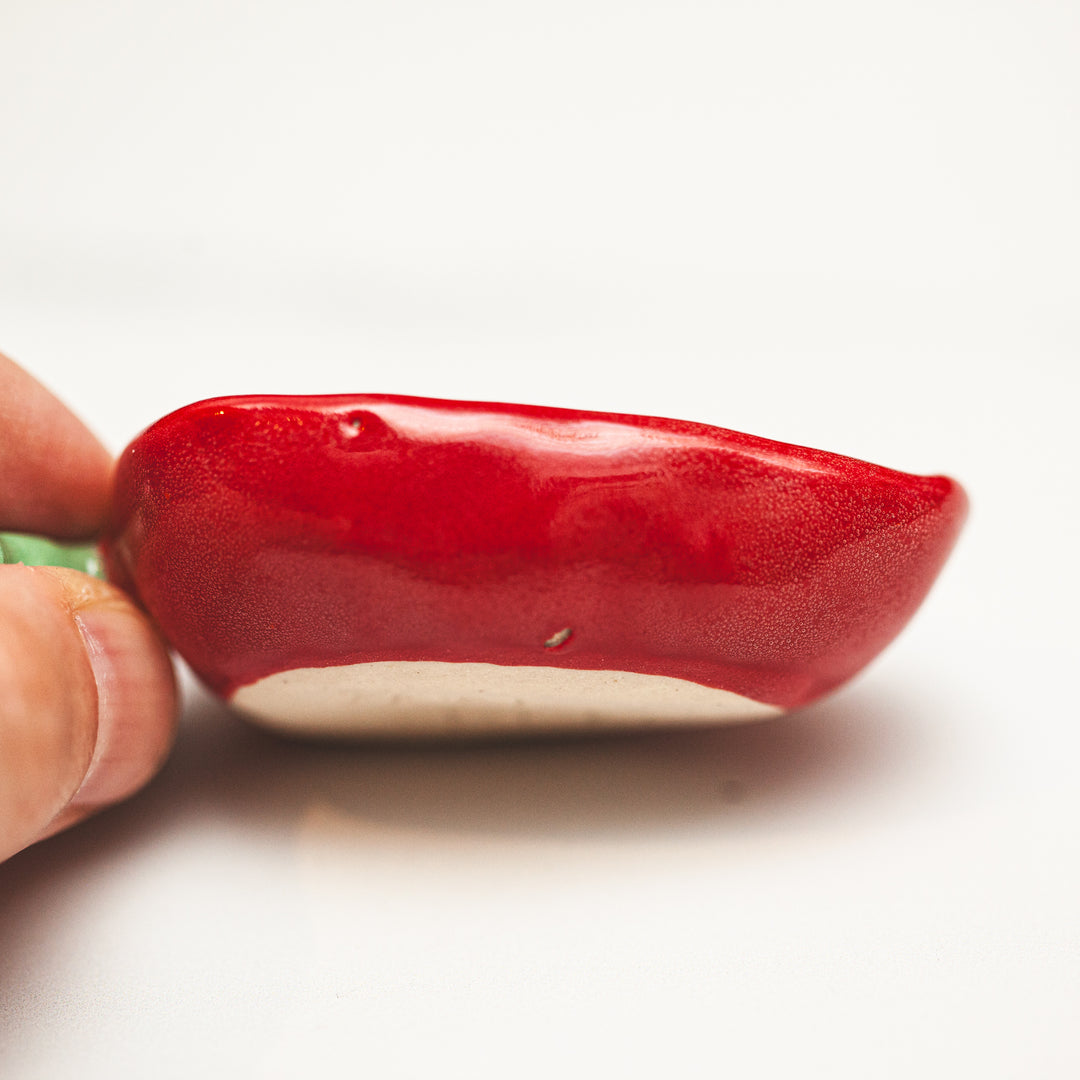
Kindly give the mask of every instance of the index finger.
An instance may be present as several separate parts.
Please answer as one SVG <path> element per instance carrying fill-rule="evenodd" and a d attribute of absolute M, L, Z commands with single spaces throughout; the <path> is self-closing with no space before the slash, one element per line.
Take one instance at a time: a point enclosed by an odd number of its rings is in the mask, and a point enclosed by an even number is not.
<path fill-rule="evenodd" d="M 89 536 L 101 529 L 108 508 L 112 465 L 110 455 L 83 423 L 50 392 L 6 356 L 0 355 L 0 530 L 35 532 L 70 538 Z"/>

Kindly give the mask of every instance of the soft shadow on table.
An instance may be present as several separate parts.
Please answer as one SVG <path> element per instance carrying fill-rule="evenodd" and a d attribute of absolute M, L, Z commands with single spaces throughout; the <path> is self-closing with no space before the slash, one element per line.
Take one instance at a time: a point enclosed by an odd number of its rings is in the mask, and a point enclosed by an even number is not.
<path fill-rule="evenodd" d="M 927 755 L 925 718 L 917 715 L 928 703 L 889 686 L 850 689 L 826 702 L 780 719 L 742 726 L 507 741 L 401 744 L 313 744 L 277 737 L 250 726 L 199 691 L 188 704 L 175 751 L 160 776 L 135 799 L 18 856 L 0 868 L 0 952 L 7 915 L 17 896 L 64 876 L 74 865 L 113 860 L 194 824 L 246 831 L 262 839 L 291 830 L 313 803 L 372 826 L 540 839 L 656 834 L 693 824 L 737 828 L 759 811 L 794 819 L 828 802 L 849 801 L 916 768 Z"/>
<path fill-rule="evenodd" d="M 161 775 L 139 796 L 58 837 L 25 851 L 0 867 L 0 1058 L 3 1054 L 3 1027 L 20 1030 L 14 1016 L 36 992 L 42 964 L 61 963 L 73 920 L 78 921 L 78 892 L 99 882 L 120 890 L 128 867 L 145 876 L 148 860 L 176 849 L 182 862 L 220 830 L 232 847 L 247 840 L 288 854 L 307 822 L 327 820 L 359 825 L 359 839 L 343 858 L 366 859 L 365 838 L 378 837 L 410 857 L 410 836 L 495 838 L 504 843 L 612 843 L 676 839 L 694 830 L 745 830 L 766 819 L 770 828 L 796 828 L 827 813 L 874 812 L 882 790 L 917 785 L 936 752 L 926 712 L 934 700 L 897 686 L 859 686 L 798 714 L 755 725 L 589 737 L 440 745 L 315 745 L 281 739 L 249 726 L 203 694 L 196 695 L 185 712 L 177 747 Z"/>

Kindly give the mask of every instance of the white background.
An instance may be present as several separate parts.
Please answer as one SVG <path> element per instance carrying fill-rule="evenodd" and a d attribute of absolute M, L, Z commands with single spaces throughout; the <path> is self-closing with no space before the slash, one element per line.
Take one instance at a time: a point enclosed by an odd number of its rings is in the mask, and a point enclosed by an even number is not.
<path fill-rule="evenodd" d="M 749 729 L 473 747 L 344 749 L 290 745 L 251 730 L 192 692 L 177 750 L 162 776 L 133 802 L 0 867 L 0 1073 L 4 1078 L 231 1077 L 1074 1077 L 1080 1074 L 1080 738 L 1073 692 L 1077 651 L 1077 357 L 1080 350 L 1080 8 L 1072 0 L 438 3 L 69 2 L 0 2 L 0 346 L 63 395 L 117 451 L 149 421 L 196 398 L 226 393 L 379 391 L 529 402 L 685 417 L 963 480 L 974 510 L 952 562 L 906 634 L 851 687 L 801 714 Z"/>

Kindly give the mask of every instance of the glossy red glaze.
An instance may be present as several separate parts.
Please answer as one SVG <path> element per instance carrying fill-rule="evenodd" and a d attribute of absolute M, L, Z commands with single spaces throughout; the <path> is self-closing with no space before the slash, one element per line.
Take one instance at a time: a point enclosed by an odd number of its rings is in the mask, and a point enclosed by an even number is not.
<path fill-rule="evenodd" d="M 222 694 L 284 669 L 384 660 L 443 660 L 627 671 L 674 676 L 784 707 L 804 705 L 849 678 L 893 638 L 921 602 L 954 542 L 967 506 L 961 487 L 947 478 L 913 476 L 840 456 L 688 422 L 525 406 L 360 394 L 356 396 L 222 398 L 195 404 L 165 417 L 135 440 L 119 462 L 113 527 L 104 547 L 110 575 L 138 595 L 170 641 L 203 679 Z M 569 627 L 571 634 L 557 647 L 544 644 Z"/>

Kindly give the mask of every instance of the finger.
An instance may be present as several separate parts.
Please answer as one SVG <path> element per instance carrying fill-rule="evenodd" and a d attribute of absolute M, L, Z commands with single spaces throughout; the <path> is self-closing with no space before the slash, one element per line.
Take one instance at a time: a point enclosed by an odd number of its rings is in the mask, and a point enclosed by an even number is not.
<path fill-rule="evenodd" d="M 148 622 L 117 589 L 75 571 L 17 565 L 0 567 L 0 860 L 41 838 L 133 793 L 155 773 L 172 742 L 176 715 L 176 689 L 168 655 Z"/>
<path fill-rule="evenodd" d="M 107 510 L 111 477 L 111 460 L 107 451 L 68 408 L 12 361 L 0 354 L 0 530 L 15 530 L 69 537 L 89 536 L 100 528 Z"/>

